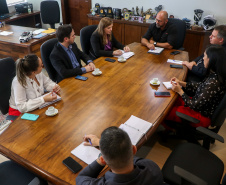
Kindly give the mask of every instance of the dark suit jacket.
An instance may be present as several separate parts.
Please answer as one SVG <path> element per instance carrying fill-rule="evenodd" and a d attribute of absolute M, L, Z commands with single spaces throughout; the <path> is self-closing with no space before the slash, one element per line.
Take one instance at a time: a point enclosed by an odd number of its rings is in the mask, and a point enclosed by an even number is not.
<path fill-rule="evenodd" d="M 73 67 L 70 59 L 67 53 L 66 52 L 59 43 L 57 43 L 52 51 L 50 55 L 50 59 L 53 66 L 57 72 L 57 82 L 59 82 L 65 78 L 72 77 L 77 75 L 81 75 L 82 73 L 81 66 L 82 68 L 81 62 L 81 58 L 87 65 L 87 61 L 90 60 L 91 60 L 88 55 L 87 55 L 78 49 L 77 45 L 74 42 L 72 45 L 72 50 L 75 55 L 77 60 L 79 63 L 80 67 L 74 68 Z"/>
<path fill-rule="evenodd" d="M 112 33 L 112 42 L 111 40 L 112 46 L 112 50 L 110 51 L 106 51 L 104 50 L 103 39 L 98 33 L 99 32 L 94 31 L 92 35 L 90 40 L 91 44 L 91 48 L 89 54 L 89 55 L 93 60 L 99 57 L 103 56 L 108 57 L 112 57 L 113 55 L 113 48 L 122 49 L 124 48 L 124 45 L 123 45 L 115 39 L 114 35 Z"/>

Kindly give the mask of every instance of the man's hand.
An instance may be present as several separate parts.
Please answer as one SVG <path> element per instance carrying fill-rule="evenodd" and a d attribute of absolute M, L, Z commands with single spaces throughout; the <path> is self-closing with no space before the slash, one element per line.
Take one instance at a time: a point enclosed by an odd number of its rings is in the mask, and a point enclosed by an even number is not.
<path fill-rule="evenodd" d="M 83 139 L 85 143 L 84 144 L 84 145 L 89 146 L 91 146 L 91 144 L 92 142 L 92 146 L 100 146 L 99 145 L 99 143 L 100 139 L 95 135 L 90 134 L 85 136 L 84 135 Z M 91 142 L 90 144 L 89 139 Z"/>
<path fill-rule="evenodd" d="M 152 50 L 156 49 L 155 48 L 154 44 L 149 43 L 145 46 L 148 46 L 146 47 Z"/>
<path fill-rule="evenodd" d="M 112 53 L 114 54 L 112 55 L 119 56 L 123 54 L 121 50 L 116 50 Z"/>
<path fill-rule="evenodd" d="M 86 69 L 86 72 L 90 72 L 93 71 L 90 65 L 86 65 L 84 68 Z"/>
<path fill-rule="evenodd" d="M 197 64 L 196 63 L 195 61 L 190 62 L 186 61 L 183 61 L 182 64 L 188 67 L 189 70 L 192 70 L 192 67 Z"/>
<path fill-rule="evenodd" d="M 88 65 L 90 66 L 92 71 L 96 68 L 94 63 L 92 62 L 91 61 Z"/>
<path fill-rule="evenodd" d="M 122 49 L 126 52 L 129 52 L 130 50 L 131 49 L 127 46 L 126 46 Z"/>

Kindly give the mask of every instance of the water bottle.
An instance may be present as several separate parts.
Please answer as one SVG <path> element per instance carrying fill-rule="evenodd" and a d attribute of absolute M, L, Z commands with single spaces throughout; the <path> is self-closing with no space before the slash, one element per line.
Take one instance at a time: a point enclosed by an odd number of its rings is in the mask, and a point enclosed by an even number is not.
<path fill-rule="evenodd" d="M 28 13 L 31 13 L 31 8 L 29 4 L 28 7 Z"/>

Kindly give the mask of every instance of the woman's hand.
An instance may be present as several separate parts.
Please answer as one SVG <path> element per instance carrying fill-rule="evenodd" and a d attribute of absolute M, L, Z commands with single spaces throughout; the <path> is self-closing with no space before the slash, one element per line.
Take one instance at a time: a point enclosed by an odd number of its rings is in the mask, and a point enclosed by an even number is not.
<path fill-rule="evenodd" d="M 122 49 L 126 52 L 129 52 L 130 50 L 131 49 L 127 46 L 126 46 Z"/>
<path fill-rule="evenodd" d="M 53 93 L 54 92 L 59 95 L 60 95 L 61 91 L 61 89 L 59 85 L 57 84 L 56 84 L 53 89 Z"/>
<path fill-rule="evenodd" d="M 121 50 L 116 50 L 112 53 L 114 54 L 112 55 L 119 56 L 123 54 Z"/>
<path fill-rule="evenodd" d="M 181 87 L 180 84 L 174 81 L 170 83 L 172 83 L 172 90 L 176 92 L 182 96 L 184 92 Z"/>
<path fill-rule="evenodd" d="M 171 84 L 175 83 L 173 82 L 180 84 L 180 80 L 179 80 L 175 77 L 174 76 L 171 80 Z"/>
<path fill-rule="evenodd" d="M 49 93 L 43 97 L 44 101 L 46 102 L 50 102 L 56 99 L 57 99 L 57 95 L 53 92 Z"/>

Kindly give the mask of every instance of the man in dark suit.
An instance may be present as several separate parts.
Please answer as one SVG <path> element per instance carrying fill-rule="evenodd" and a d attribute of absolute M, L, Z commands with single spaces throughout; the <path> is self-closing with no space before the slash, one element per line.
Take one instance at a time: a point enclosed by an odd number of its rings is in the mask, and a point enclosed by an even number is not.
<path fill-rule="evenodd" d="M 113 185 L 119 184 L 122 185 L 163 185 L 163 177 L 160 169 L 157 164 L 152 161 L 148 159 L 144 159 L 134 156 L 137 150 L 136 146 L 132 145 L 131 141 L 127 133 L 121 129 L 117 127 L 109 127 L 103 131 L 101 135 L 101 140 L 96 136 L 91 134 L 84 137 L 85 145 L 99 146 L 101 153 L 97 159 L 80 172 L 76 179 L 76 184 L 79 185 L 85 184 L 94 185 L 106 185 L 104 184 Z M 102 171 L 106 164 L 111 168 L 111 171 L 107 171 L 103 177 L 97 178 L 100 172 Z"/>
<path fill-rule="evenodd" d="M 78 75 L 81 75 L 85 73 L 93 71 L 95 69 L 95 65 L 89 57 L 89 56 L 84 53 L 80 50 L 78 48 L 75 42 L 74 41 L 75 37 L 75 33 L 71 25 L 62 25 L 57 29 L 56 34 L 57 37 L 59 42 L 55 45 L 50 55 L 50 59 L 53 66 L 57 72 L 57 83 L 65 78 L 66 78 Z M 87 65 L 84 67 L 82 67 L 81 60 L 82 59 Z"/>

